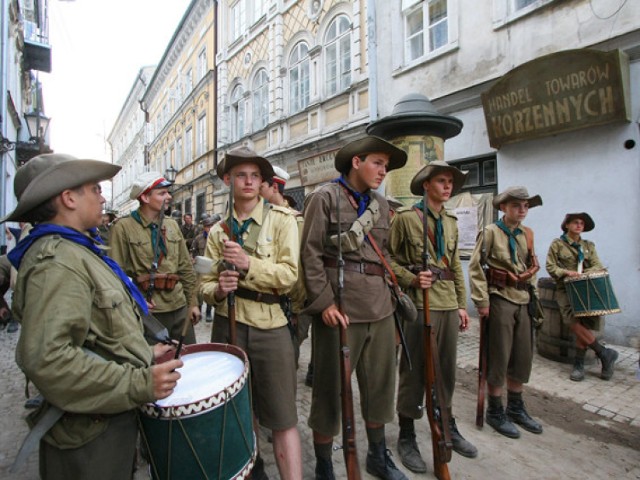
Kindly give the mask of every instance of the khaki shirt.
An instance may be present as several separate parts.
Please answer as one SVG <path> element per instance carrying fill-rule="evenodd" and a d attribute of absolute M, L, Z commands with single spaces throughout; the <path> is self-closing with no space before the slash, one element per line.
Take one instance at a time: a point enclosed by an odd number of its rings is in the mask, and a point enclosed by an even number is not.
<path fill-rule="evenodd" d="M 423 308 L 423 295 L 421 289 L 415 289 L 410 286 L 416 275 L 404 267 L 416 265 L 422 265 L 423 241 L 423 225 L 422 220 L 413 207 L 403 207 L 398 210 L 392 222 L 389 237 L 389 251 L 392 258 L 392 267 L 400 285 L 411 297 L 417 308 Z M 443 209 L 442 213 L 438 214 L 432 211 L 436 218 L 442 216 L 445 248 L 444 259 L 436 259 L 435 248 L 430 240 L 427 245 L 430 258 L 430 265 L 443 269 L 450 268 L 455 275 L 455 281 L 437 280 L 429 290 L 429 298 L 430 310 L 441 310 L 466 309 L 466 293 L 464 277 L 458 249 L 458 230 L 456 217 L 452 214 Z M 435 235 L 435 220 L 428 215 L 428 227 Z"/>
<path fill-rule="evenodd" d="M 552 243 L 547 254 L 546 265 L 547 272 L 556 280 L 557 285 L 560 289 L 564 289 L 564 283 L 563 279 L 566 275 L 568 271 L 577 271 L 578 267 L 578 251 L 560 238 L 556 238 Z M 584 256 L 583 273 L 602 270 L 605 269 L 598 256 L 593 242 L 584 239 L 580 239 L 579 244 L 581 245 Z"/>
<path fill-rule="evenodd" d="M 298 274 L 299 242 L 295 219 L 289 208 L 266 204 L 261 199 L 248 217 L 254 220 L 242 239 L 247 239 L 254 228 L 261 226 L 257 240 L 256 249 L 250 260 L 250 266 L 244 277 L 240 279 L 239 286 L 258 292 L 281 295 L 289 291 L 295 283 Z M 203 275 L 201 280 L 200 291 L 207 303 L 215 306 L 216 314 L 228 316 L 227 299 L 217 302 L 214 295 L 218 284 L 218 269 L 222 261 L 223 242 L 229 238 L 222 228 L 222 223 L 218 222 L 210 231 L 204 256 L 214 260 L 214 266 L 211 274 Z M 279 303 L 269 304 L 242 298 L 236 296 L 236 321 L 264 330 L 278 328 L 287 324 L 287 320 Z M 269 208 L 268 214 L 264 215 L 263 208 Z"/>
<path fill-rule="evenodd" d="M 527 244 L 524 232 L 517 236 L 517 264 L 512 262 L 509 246 L 508 236 L 495 224 L 490 224 L 478 236 L 476 243 L 469 265 L 469 274 L 471 289 L 471 297 L 477 308 L 489 306 L 489 294 L 496 294 L 515 304 L 522 305 L 529 303 L 529 294 L 527 290 L 519 290 L 514 287 L 499 288 L 494 286 L 488 286 L 482 266 L 483 247 L 485 250 L 486 262 L 488 266 L 518 274 L 525 272 L 528 268 L 527 261 Z M 530 284 L 535 286 L 535 275 L 529 280 Z"/>
<path fill-rule="evenodd" d="M 166 233 L 167 256 L 163 258 L 158 268 L 158 273 L 180 274 L 180 280 L 171 291 L 154 290 L 152 298 L 156 306 L 152 311 L 160 313 L 175 311 L 187 305 L 191 307 L 199 305 L 195 295 L 196 283 L 196 276 L 193 267 L 192 260 L 178 225 L 173 219 L 164 218 L 163 223 Z M 140 214 L 143 226 L 130 216 L 122 218 L 111 228 L 109 254 L 134 281 L 138 276 L 149 273 L 154 259 L 153 247 L 151 237 L 150 221 Z"/>
<path fill-rule="evenodd" d="M 18 273 L 14 296 L 13 313 L 23 327 L 16 349 L 16 362 L 49 403 L 76 414 L 113 414 L 128 411 L 144 403 L 154 401 L 151 370 L 152 351 L 143 336 L 143 328 L 138 308 L 120 279 L 101 259 L 86 248 L 54 234 L 36 241 L 24 256 Z M 107 428 L 105 420 L 95 421 L 84 415 L 76 415 L 59 420 L 45 437 L 48 442 L 60 448 L 76 448 L 95 438 Z M 100 358 L 86 354 L 83 347 L 95 352 Z"/>
<path fill-rule="evenodd" d="M 330 236 L 338 233 L 336 209 L 338 191 L 340 196 L 341 218 L 340 232 L 346 232 L 357 218 L 357 211 L 351 204 L 343 188 L 334 183 L 330 183 L 315 190 L 305 209 L 305 220 L 302 239 L 302 257 L 307 295 L 307 307 L 304 313 L 319 314 L 336 302 L 337 282 L 337 269 L 324 266 L 324 257 L 337 258 L 337 249 L 329 241 Z M 362 323 L 379 321 L 387 318 L 393 314 L 393 304 L 390 291 L 384 278 L 376 275 L 367 275 L 352 271 L 344 270 L 343 308 L 352 323 Z M 389 207 L 386 198 L 370 190 L 369 194 L 376 198 L 380 207 L 380 217 L 369 233 L 373 237 L 388 261 Z M 354 252 L 343 252 L 344 261 L 376 263 L 382 267 L 381 260 L 371 245 L 366 241 Z"/>

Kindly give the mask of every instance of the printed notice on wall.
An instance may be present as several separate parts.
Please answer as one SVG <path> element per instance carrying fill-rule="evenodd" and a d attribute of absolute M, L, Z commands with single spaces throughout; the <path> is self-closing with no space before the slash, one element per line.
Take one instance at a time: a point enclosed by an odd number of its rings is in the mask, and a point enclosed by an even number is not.
<path fill-rule="evenodd" d="M 458 246 L 459 250 L 474 250 L 478 230 L 478 211 L 477 206 L 466 206 L 464 207 L 458 207 L 451 210 L 456 216 L 459 234 Z"/>

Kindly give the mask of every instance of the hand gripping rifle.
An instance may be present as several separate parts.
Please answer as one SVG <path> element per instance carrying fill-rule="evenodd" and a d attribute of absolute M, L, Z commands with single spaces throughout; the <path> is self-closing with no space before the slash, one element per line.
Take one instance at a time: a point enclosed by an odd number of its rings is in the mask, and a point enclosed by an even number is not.
<path fill-rule="evenodd" d="M 229 340 L 231 345 L 237 345 L 236 332 L 236 313 L 235 292 L 228 292 L 227 299 L 228 310 L 229 330 Z M 230 180 L 228 205 L 229 211 L 228 222 L 229 236 L 231 241 L 237 241 L 234 234 L 233 224 L 234 206 L 234 179 L 232 173 L 229 174 Z M 235 270 L 235 265 L 228 263 L 226 265 L 226 269 Z"/>
<path fill-rule="evenodd" d="M 357 453 L 355 435 L 355 426 L 353 400 L 351 381 L 350 349 L 348 345 L 346 327 L 338 326 L 339 330 L 340 354 L 341 394 L 343 446 L 343 452 L 347 473 L 348 480 L 360 480 L 361 478 Z M 337 183 L 337 190 L 336 214 L 337 222 L 337 234 L 338 264 L 337 273 L 338 277 L 336 303 L 340 314 L 344 316 L 343 301 L 344 277 L 344 267 L 345 263 L 342 255 L 341 236 L 341 222 L 340 206 L 341 187 Z"/>
<path fill-rule="evenodd" d="M 444 395 L 437 346 L 430 318 L 429 289 L 423 289 L 424 317 L 425 384 L 425 404 L 431 432 L 434 467 L 434 475 L 440 480 L 450 480 L 447 464 L 451 459 L 452 442 L 450 437 L 449 416 L 444 400 Z M 423 242 L 422 267 L 424 272 L 429 268 L 430 256 L 428 250 L 428 211 L 426 189 L 423 198 Z"/>

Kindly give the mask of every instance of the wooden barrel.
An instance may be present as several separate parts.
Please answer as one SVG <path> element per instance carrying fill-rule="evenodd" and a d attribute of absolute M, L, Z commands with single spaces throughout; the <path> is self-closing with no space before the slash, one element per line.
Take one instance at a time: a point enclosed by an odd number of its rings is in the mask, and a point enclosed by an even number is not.
<path fill-rule="evenodd" d="M 544 311 L 544 320 L 542 325 L 536 334 L 536 345 L 538 353 L 545 358 L 564 363 L 573 363 L 576 349 L 575 342 L 575 336 L 571 331 L 568 326 L 563 323 L 560 311 L 556 299 L 555 282 L 552 278 L 544 277 L 539 279 L 537 284 L 539 297 Z M 589 365 L 595 363 L 595 356 L 592 350 L 588 348 L 584 363 Z"/>

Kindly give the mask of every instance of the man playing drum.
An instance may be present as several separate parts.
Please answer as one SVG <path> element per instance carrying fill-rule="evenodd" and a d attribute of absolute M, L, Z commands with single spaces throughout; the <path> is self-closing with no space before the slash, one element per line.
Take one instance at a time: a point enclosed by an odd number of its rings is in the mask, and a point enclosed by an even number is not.
<path fill-rule="evenodd" d="M 231 217 L 217 223 L 210 232 L 204 255 L 214 261 L 211 273 L 203 275 L 200 289 L 205 301 L 215 307 L 212 341 L 226 343 L 235 337 L 239 347 L 246 351 L 250 361 L 253 389 L 254 412 L 260 424 L 272 431 L 274 454 L 281 479 L 302 479 L 302 465 L 300 435 L 297 429 L 296 390 L 296 369 L 293 344 L 286 317 L 280 305 L 280 296 L 294 285 L 298 272 L 299 242 L 295 218 L 288 208 L 267 204 L 259 195 L 259 189 L 264 178 L 272 178 L 273 170 L 269 162 L 245 146 L 228 152 L 218 166 L 217 173 L 227 186 L 233 186 L 233 211 Z M 262 459 L 257 459 L 252 478 L 265 478 Z M 235 322 L 232 322 L 226 298 L 232 293 L 235 298 Z"/>
<path fill-rule="evenodd" d="M 584 273 L 600 271 L 605 269 L 596 252 L 594 243 L 581 237 L 582 232 L 588 232 L 594 229 L 595 224 L 591 217 L 585 212 L 578 213 L 567 213 L 561 225 L 563 233 L 559 238 L 553 241 L 549 249 L 546 262 L 546 269 L 556 282 L 556 298 L 564 323 L 569 325 L 576 338 L 576 353 L 573 369 L 569 378 L 574 381 L 581 381 L 585 379 L 584 362 L 587 347 L 591 348 L 602 362 L 601 378 L 605 380 L 611 379 L 618 356 L 618 352 L 599 343 L 591 330 L 597 330 L 601 321 L 601 316 L 575 317 L 568 297 L 564 279 L 579 276 Z"/>
<path fill-rule="evenodd" d="M 486 420 L 497 432 L 510 438 L 519 438 L 520 433 L 513 421 L 532 433 L 542 433 L 542 426 L 529 415 L 522 398 L 523 386 L 530 378 L 533 356 L 533 321 L 528 310 L 531 289 L 535 288 L 535 273 L 540 269 L 533 249 L 533 231 L 522 224 L 530 208 L 543 205 L 540 195 L 530 196 L 525 187 L 518 186 L 508 188 L 493 198 L 493 206 L 503 212 L 502 218 L 485 228 L 479 235 L 468 267 L 473 301 L 480 316 L 488 318 L 488 356 L 487 377 L 489 404 L 486 413 Z M 505 411 L 502 402 L 503 386 L 506 380 L 508 404 Z"/>
<path fill-rule="evenodd" d="M 80 160 L 64 154 L 43 154 L 32 159 L 17 171 L 14 184 L 18 204 L 15 210 L 1 221 L 28 221 L 35 225 L 28 236 L 21 240 L 8 256 L 18 271 L 12 311 L 23 326 L 16 350 L 16 362 L 46 399 L 30 420 L 37 423 L 25 445 L 40 443 L 40 474 L 42 479 L 93 479 L 132 478 L 135 459 L 137 433 L 136 406 L 170 396 L 180 375 L 175 369 L 184 365 L 180 359 L 152 366 L 153 359 L 172 350 L 169 346 L 159 345 L 151 349 L 144 338 L 141 317 L 147 310 L 145 299 L 116 263 L 106 256 L 97 232 L 105 200 L 98 182 L 112 178 L 122 167 L 95 160 Z"/>

